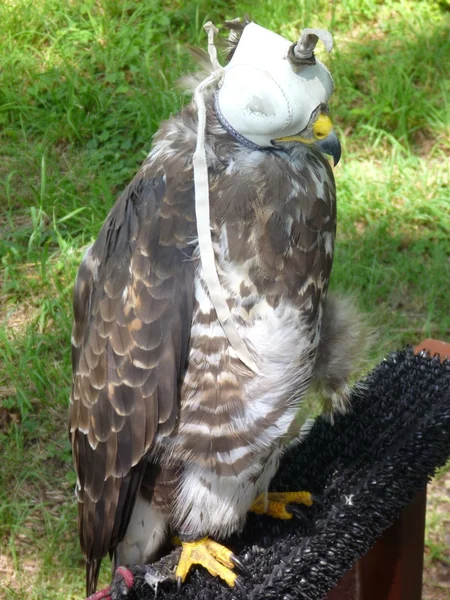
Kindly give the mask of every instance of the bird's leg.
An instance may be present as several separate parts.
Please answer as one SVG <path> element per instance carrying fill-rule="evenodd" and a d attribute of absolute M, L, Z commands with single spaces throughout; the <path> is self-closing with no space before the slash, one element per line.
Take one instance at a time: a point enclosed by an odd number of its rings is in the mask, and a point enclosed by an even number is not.
<path fill-rule="evenodd" d="M 236 585 L 237 574 L 232 570 L 236 565 L 244 570 L 246 569 L 228 548 L 206 537 L 194 541 L 181 541 L 182 551 L 176 571 L 177 586 L 180 590 L 182 584 L 185 580 L 192 565 L 198 564 L 204 567 L 215 577 L 221 577 L 231 588 Z"/>
<path fill-rule="evenodd" d="M 302 504 L 310 507 L 313 503 L 313 497 L 311 493 L 302 491 L 298 492 L 280 492 L 282 493 L 272 492 L 264 493 L 258 496 L 251 506 L 249 510 L 257 514 L 266 514 L 279 519 L 291 519 L 294 515 L 286 509 L 289 504 Z"/>

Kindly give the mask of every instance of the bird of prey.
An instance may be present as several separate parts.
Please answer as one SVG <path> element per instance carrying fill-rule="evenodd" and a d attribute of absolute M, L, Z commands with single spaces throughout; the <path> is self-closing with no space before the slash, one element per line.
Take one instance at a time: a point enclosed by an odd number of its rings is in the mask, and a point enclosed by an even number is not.
<path fill-rule="evenodd" d="M 116 565 L 133 565 L 151 561 L 170 536 L 178 536 L 183 548 L 176 575 L 183 582 L 192 563 L 201 564 L 233 586 L 237 580 L 231 551 L 214 541 L 242 528 L 249 509 L 289 518 L 285 505 L 294 502 L 312 503 L 309 493 L 267 494 L 284 446 L 298 434 L 297 414 L 305 392 L 311 381 L 322 380 L 332 401 L 342 401 L 350 369 L 351 342 L 345 343 L 352 318 L 343 304 L 326 296 L 332 262 L 336 223 L 335 183 L 325 152 L 340 156 L 339 142 L 331 127 L 328 105 L 333 83 L 327 70 L 312 52 L 319 38 L 328 43 L 330 35 L 320 30 L 305 30 L 295 45 L 253 23 L 233 23 L 233 51 L 219 86 L 205 91 L 206 125 L 204 141 L 208 171 L 210 230 L 218 278 L 231 319 L 257 369 L 245 365 L 225 332 L 210 295 L 198 246 L 193 164 L 198 132 L 198 108 L 193 101 L 161 126 L 150 154 L 109 213 L 94 244 L 86 251 L 75 282 L 72 345 L 73 381 L 70 405 L 70 435 L 77 478 L 79 540 L 87 561 L 87 593 L 95 592 L 101 560 L 108 552 Z"/>

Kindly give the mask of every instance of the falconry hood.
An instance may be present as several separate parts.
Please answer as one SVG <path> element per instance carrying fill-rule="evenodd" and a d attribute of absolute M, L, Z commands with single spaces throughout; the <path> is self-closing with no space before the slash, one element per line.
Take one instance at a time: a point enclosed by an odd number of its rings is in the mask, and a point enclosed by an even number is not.
<path fill-rule="evenodd" d="M 328 70 L 314 55 L 314 49 L 319 39 L 324 43 L 327 51 L 331 51 L 333 43 L 331 33 L 320 29 L 304 29 L 298 41 L 294 44 L 281 36 L 254 23 L 249 23 L 244 30 L 231 60 L 224 70 L 224 76 L 216 100 L 216 107 L 236 132 L 260 147 L 271 147 L 274 140 L 300 134 L 309 124 L 313 111 L 321 105 L 327 103 L 333 91 L 333 80 Z"/>

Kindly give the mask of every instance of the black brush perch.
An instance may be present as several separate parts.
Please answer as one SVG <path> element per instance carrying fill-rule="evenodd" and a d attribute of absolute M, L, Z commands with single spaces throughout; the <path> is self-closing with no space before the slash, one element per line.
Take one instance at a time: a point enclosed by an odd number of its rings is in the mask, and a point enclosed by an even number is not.
<path fill-rule="evenodd" d="M 246 567 L 248 574 L 239 577 L 239 587 L 229 588 L 220 580 L 213 578 L 202 568 L 194 569 L 178 595 L 171 566 L 177 559 L 177 550 L 155 564 L 132 567 L 133 583 L 131 588 L 116 579 L 112 590 L 99 597 L 138 600 L 173 600 L 182 598 L 204 600 L 228 600 L 246 598 L 250 600 L 322 600 L 357 559 L 368 551 L 385 529 L 393 523 L 401 511 L 427 483 L 437 468 L 443 465 L 450 456 L 450 362 L 423 352 L 416 354 L 409 348 L 389 355 L 367 376 L 350 413 L 336 417 L 333 425 L 321 418 L 317 419 L 307 439 L 287 452 L 270 488 L 277 491 L 312 490 L 320 497 L 320 501 L 304 511 L 306 517 L 283 521 L 250 514 L 245 529 L 240 535 L 227 540 L 227 544 Z"/>

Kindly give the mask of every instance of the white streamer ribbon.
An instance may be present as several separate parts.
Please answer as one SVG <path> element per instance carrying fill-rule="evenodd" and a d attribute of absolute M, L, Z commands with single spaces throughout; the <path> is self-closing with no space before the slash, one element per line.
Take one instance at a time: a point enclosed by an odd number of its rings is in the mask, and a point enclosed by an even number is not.
<path fill-rule="evenodd" d="M 208 50 L 213 68 L 213 73 L 198 85 L 194 93 L 198 114 L 198 128 L 196 149 L 193 159 L 195 198 L 195 207 L 200 255 L 204 279 L 213 305 L 220 323 L 232 347 L 242 362 L 255 373 L 259 370 L 238 330 L 233 320 L 220 283 L 217 271 L 211 236 L 209 194 L 208 168 L 205 147 L 206 108 L 202 92 L 210 85 L 221 80 L 224 72 L 217 59 L 217 51 L 214 44 L 214 36 L 218 31 L 212 23 L 208 22 L 204 27 L 208 34 Z"/>

